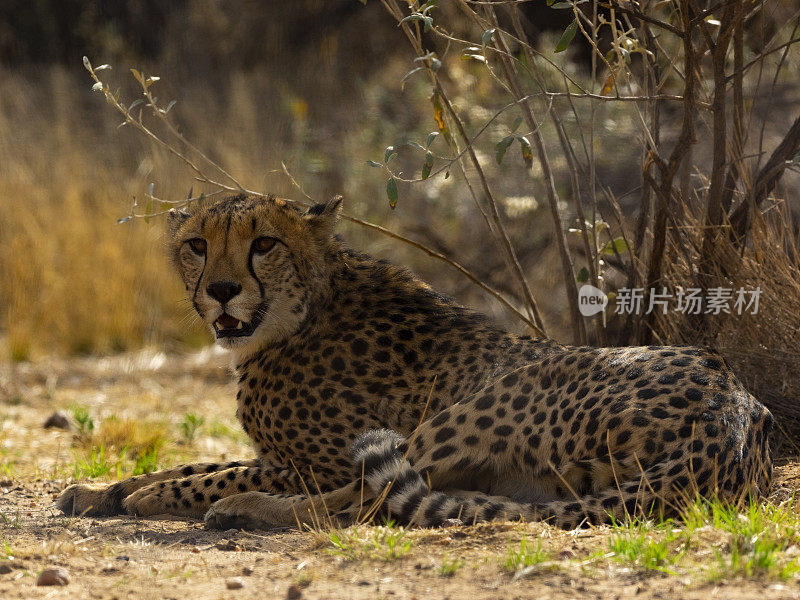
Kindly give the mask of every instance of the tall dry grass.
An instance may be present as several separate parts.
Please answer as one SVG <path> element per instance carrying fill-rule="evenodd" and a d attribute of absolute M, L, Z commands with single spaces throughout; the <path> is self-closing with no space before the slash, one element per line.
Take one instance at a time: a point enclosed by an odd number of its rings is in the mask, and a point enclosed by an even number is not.
<path fill-rule="evenodd" d="M 62 70 L 54 69 L 40 74 L 35 85 L 29 79 L 8 76 L 0 79 L 0 331 L 7 355 L 19 361 L 41 352 L 78 353 L 116 350 L 173 339 L 196 343 L 198 330 L 181 326 L 188 310 L 180 304 L 181 291 L 162 254 L 162 227 L 138 223 L 116 226 L 115 221 L 125 212 L 132 195 L 152 169 L 136 141 L 121 142 L 112 132 L 105 142 L 94 135 L 86 111 L 77 100 L 85 92 Z M 105 130 L 114 127 L 100 120 Z"/>
<path fill-rule="evenodd" d="M 671 311 L 666 315 L 658 315 L 655 325 L 660 342 L 681 345 L 700 345 L 714 348 L 723 355 L 749 390 L 774 412 L 779 428 L 784 435 L 777 436 L 787 452 L 800 452 L 796 439 L 800 431 L 800 378 L 800 351 L 797 346 L 800 334 L 800 258 L 797 253 L 800 246 L 800 234 L 785 205 L 780 205 L 753 223 L 752 241 L 740 259 L 728 261 L 736 267 L 727 273 L 708 273 L 710 286 L 730 289 L 761 290 L 756 314 L 746 311 L 740 315 L 731 307 L 731 314 L 705 315 L 697 316 Z M 669 250 L 663 277 L 673 296 L 679 286 L 686 288 L 696 287 L 702 232 L 701 221 L 690 215 L 687 220 L 695 226 L 685 231 L 684 251 L 673 245 Z"/>

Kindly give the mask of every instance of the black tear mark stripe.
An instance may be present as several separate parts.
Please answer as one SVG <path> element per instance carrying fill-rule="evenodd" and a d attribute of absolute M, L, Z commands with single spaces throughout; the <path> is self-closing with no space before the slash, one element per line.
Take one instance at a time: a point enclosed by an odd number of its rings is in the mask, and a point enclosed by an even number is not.
<path fill-rule="evenodd" d="M 265 299 L 264 287 L 262 282 L 257 276 L 254 269 L 253 263 L 254 247 L 252 243 L 249 250 L 248 261 L 248 269 L 250 273 L 253 278 L 257 283 L 259 287 L 261 304 L 263 304 Z"/>
<path fill-rule="evenodd" d="M 200 284 L 202 280 L 207 262 L 207 256 L 205 254 L 203 267 L 195 285 L 195 287 L 192 298 L 192 302 L 194 307 L 198 314 L 203 315 L 196 300 Z"/>

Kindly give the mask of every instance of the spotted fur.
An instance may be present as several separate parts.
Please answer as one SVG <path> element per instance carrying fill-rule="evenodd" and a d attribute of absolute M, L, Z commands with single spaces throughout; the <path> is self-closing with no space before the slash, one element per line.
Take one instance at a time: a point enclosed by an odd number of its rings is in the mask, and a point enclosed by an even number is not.
<path fill-rule="evenodd" d="M 439 294 L 405 270 L 351 250 L 333 235 L 340 199 L 301 212 L 281 200 L 238 195 L 169 218 L 173 259 L 198 313 L 232 353 L 239 383 L 237 416 L 255 448 L 256 460 L 240 463 L 188 465 L 126 480 L 106 487 L 72 486 L 63 492 L 56 504 L 68 513 L 204 516 L 210 527 L 271 527 L 318 519 L 326 514 L 343 523 L 368 514 L 376 506 L 402 522 L 433 526 L 453 517 L 468 522 L 504 518 L 545 519 L 566 528 L 654 509 L 672 509 L 694 495 L 730 499 L 767 492 L 772 469 L 768 440 L 773 421 L 770 412 L 745 390 L 719 355 L 708 349 L 673 347 L 609 348 L 574 347 L 502 331 L 484 317 Z"/>

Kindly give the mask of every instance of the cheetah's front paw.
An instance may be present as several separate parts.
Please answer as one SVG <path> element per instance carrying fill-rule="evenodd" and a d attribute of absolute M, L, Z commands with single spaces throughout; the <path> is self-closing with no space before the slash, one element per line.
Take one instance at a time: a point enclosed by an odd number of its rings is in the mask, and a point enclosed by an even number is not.
<path fill-rule="evenodd" d="M 124 511 L 122 504 L 124 493 L 123 488 L 117 484 L 111 485 L 97 485 L 73 484 L 64 490 L 55 501 L 56 507 L 66 514 L 73 516 L 108 516 L 120 514 Z"/>
<path fill-rule="evenodd" d="M 125 511 L 129 514 L 141 517 L 149 517 L 163 514 L 200 518 L 208 508 L 208 504 L 199 503 L 188 496 L 188 490 L 183 488 L 176 494 L 173 487 L 177 490 L 177 486 L 166 485 L 163 481 L 140 488 L 122 501 L 122 505 Z"/>

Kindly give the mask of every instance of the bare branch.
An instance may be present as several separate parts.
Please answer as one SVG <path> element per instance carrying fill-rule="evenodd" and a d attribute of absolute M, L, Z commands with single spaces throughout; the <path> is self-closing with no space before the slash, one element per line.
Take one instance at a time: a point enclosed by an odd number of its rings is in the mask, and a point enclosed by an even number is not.
<path fill-rule="evenodd" d="M 735 242 L 741 244 L 751 221 L 753 211 L 768 197 L 783 174 L 788 162 L 800 151 L 800 116 L 798 116 L 783 139 L 773 152 L 767 162 L 758 174 L 747 201 L 738 206 L 730 218 L 731 227 Z"/>

